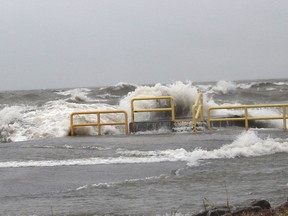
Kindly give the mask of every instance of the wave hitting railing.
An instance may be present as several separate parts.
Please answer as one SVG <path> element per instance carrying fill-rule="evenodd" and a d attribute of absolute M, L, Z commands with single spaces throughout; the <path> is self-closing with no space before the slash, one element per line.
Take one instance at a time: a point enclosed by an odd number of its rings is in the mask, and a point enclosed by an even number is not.
<path fill-rule="evenodd" d="M 245 128 L 248 129 L 249 127 L 249 120 L 277 120 L 282 119 L 283 121 L 283 129 L 287 131 L 287 124 L 286 120 L 288 119 L 287 114 L 287 110 L 288 104 L 263 104 L 261 105 L 246 105 L 232 106 L 228 106 L 210 107 L 208 110 L 208 129 L 212 128 L 211 127 L 211 122 L 232 121 L 245 121 Z M 250 109 L 254 109 L 256 108 L 280 108 L 281 111 L 282 109 L 282 115 L 276 116 L 267 116 L 253 117 L 249 116 L 248 110 Z M 222 117 L 214 118 L 216 117 L 211 117 L 211 112 L 214 110 L 220 110 L 227 109 L 240 109 L 244 110 L 244 115 L 240 117 L 226 117 L 220 118 Z"/>
<path fill-rule="evenodd" d="M 149 97 L 133 98 L 131 101 L 131 123 L 133 127 L 135 120 L 135 113 L 154 112 L 171 112 L 171 119 L 165 121 L 170 121 L 174 126 L 174 123 L 185 122 L 192 122 L 193 127 L 192 131 L 196 132 L 197 123 L 204 120 L 204 116 L 203 97 L 202 93 L 199 93 L 195 102 L 192 108 L 192 119 L 175 119 L 175 104 L 173 96 L 163 96 Z M 128 116 L 126 111 L 122 110 L 105 110 L 103 111 L 76 112 L 73 112 L 70 116 L 70 133 L 73 137 L 75 133 L 75 128 L 80 127 L 92 126 L 98 127 L 98 135 L 101 135 L 101 127 L 108 125 L 125 125 L 125 133 L 127 134 L 129 133 L 128 124 Z M 161 103 L 165 107 L 147 108 L 135 108 L 135 101 L 146 101 L 148 100 L 160 101 L 165 100 L 169 103 Z M 117 122 L 101 122 L 101 114 L 112 114 L 114 113 L 119 113 L 124 115 L 124 120 Z M 85 116 L 90 115 L 96 115 L 96 120 L 90 118 L 89 122 L 83 122 L 83 118 L 81 121 L 81 116 Z M 160 102 L 157 106 L 161 106 Z M 78 118 L 74 117 L 78 115 Z M 85 118 L 84 121 L 87 121 Z"/>
<path fill-rule="evenodd" d="M 122 110 L 106 110 L 104 111 L 100 111 L 80 112 L 73 112 L 70 116 L 70 132 L 71 136 L 74 136 L 74 128 L 77 127 L 96 126 L 98 127 L 98 135 L 100 136 L 102 132 L 100 131 L 102 131 L 101 127 L 103 126 L 112 125 L 124 125 L 125 129 L 125 133 L 128 134 L 128 116 L 126 111 Z M 116 113 L 123 114 L 124 118 L 124 120 L 120 122 L 101 122 L 101 115 L 104 114 L 113 114 L 111 113 Z M 74 121 L 75 119 L 74 117 L 80 115 L 96 115 L 97 117 L 97 118 L 96 122 L 79 123 L 75 123 Z"/>
<path fill-rule="evenodd" d="M 174 98 L 171 96 L 158 96 L 154 97 L 150 97 L 134 98 L 131 101 L 131 117 L 132 125 L 135 121 L 135 113 L 142 112 L 167 112 L 167 111 L 171 112 L 171 121 L 174 122 L 175 120 L 175 109 Z M 145 100 L 170 100 L 170 107 L 155 108 L 137 109 L 135 107 L 134 102 L 137 101 L 142 101 Z"/>

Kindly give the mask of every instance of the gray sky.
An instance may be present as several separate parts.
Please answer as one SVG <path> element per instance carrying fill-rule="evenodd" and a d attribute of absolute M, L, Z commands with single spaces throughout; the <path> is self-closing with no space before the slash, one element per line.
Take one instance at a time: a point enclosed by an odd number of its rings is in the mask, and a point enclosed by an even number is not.
<path fill-rule="evenodd" d="M 87 87 L 113 85 L 122 82 L 139 84 L 158 83 L 168 83 L 180 80 L 205 81 L 281 78 L 287 78 L 288 60 L 288 0 L 282 0 L 0 0 L 0 90 L 77 87 Z"/>

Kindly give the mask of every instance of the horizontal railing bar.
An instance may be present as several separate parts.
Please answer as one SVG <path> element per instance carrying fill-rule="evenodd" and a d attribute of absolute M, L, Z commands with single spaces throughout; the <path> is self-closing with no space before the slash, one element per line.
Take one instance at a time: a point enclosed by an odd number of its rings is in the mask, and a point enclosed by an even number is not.
<path fill-rule="evenodd" d="M 274 117 L 248 117 L 247 119 L 250 120 L 272 120 L 283 119 L 283 116 L 276 116 Z M 234 118 L 229 118 L 230 117 L 226 118 L 220 118 L 222 119 L 218 118 L 219 119 L 215 118 L 212 119 L 211 117 L 210 121 L 231 121 L 244 120 L 247 118 L 243 117 L 237 118 L 232 117 Z M 288 115 L 287 118 L 288 120 Z"/>
<path fill-rule="evenodd" d="M 210 118 L 210 122 L 215 121 L 242 121 L 246 119 L 245 117 L 243 118 L 220 118 L 216 119 L 218 118 L 212 118 L 214 119 Z"/>
<path fill-rule="evenodd" d="M 276 116 L 272 117 L 248 117 L 248 120 L 272 120 L 283 119 L 283 116 Z"/>
<path fill-rule="evenodd" d="M 74 128 L 77 127 L 96 126 L 98 127 L 98 135 L 101 135 L 101 126 L 114 125 L 124 125 L 125 127 L 125 133 L 128 134 L 128 115 L 126 111 L 122 110 L 106 110 L 96 111 L 98 110 L 94 111 L 78 112 L 74 112 L 70 114 L 70 124 L 71 130 L 70 128 L 71 136 L 75 135 L 74 134 Z M 101 122 L 101 114 L 113 114 L 111 113 L 124 114 L 124 118 L 125 122 Z M 75 123 L 74 120 L 74 116 L 78 116 L 76 115 L 96 115 L 97 117 L 97 119 L 95 123 L 90 122 L 88 123 Z"/>
<path fill-rule="evenodd" d="M 173 99 L 173 97 L 171 96 L 157 96 L 153 97 L 146 97 L 132 98 L 131 102 L 132 100 L 132 102 L 138 100 L 151 100 L 166 99 Z"/>
<path fill-rule="evenodd" d="M 137 112 L 155 112 L 168 111 L 172 111 L 172 108 L 151 108 L 147 109 L 135 110 L 132 111 Z"/>
<path fill-rule="evenodd" d="M 224 109 L 237 109 L 254 108 L 262 108 L 279 107 L 287 107 L 288 105 L 288 104 L 258 104 L 256 105 L 242 105 L 236 106 L 238 105 L 234 106 L 224 106 L 214 107 L 210 107 L 209 110 Z"/>
<path fill-rule="evenodd" d="M 124 125 L 127 123 L 125 122 L 113 122 L 109 123 L 105 122 L 106 123 L 101 123 L 99 124 L 104 126 L 107 125 Z"/>
<path fill-rule="evenodd" d="M 192 122 L 192 119 L 175 119 L 174 122 Z"/>
<path fill-rule="evenodd" d="M 287 129 L 286 122 L 288 118 L 286 111 L 288 106 L 288 104 L 257 104 L 255 105 L 244 105 L 228 106 L 224 106 L 210 107 L 208 110 L 208 128 L 210 128 L 210 122 L 214 122 L 219 121 L 219 122 L 224 121 L 245 121 L 245 128 L 248 129 L 249 125 L 248 126 L 248 122 L 252 120 L 283 120 L 283 127 L 285 131 Z M 250 117 L 248 113 L 249 108 L 250 109 L 254 109 L 256 108 L 260 109 L 275 108 L 279 108 L 283 109 L 283 114 L 279 114 L 279 116 L 264 116 Z M 221 118 L 221 117 L 216 118 L 210 115 L 213 110 L 221 110 L 234 109 L 243 109 L 244 113 L 244 117 L 236 117 L 234 116 L 230 118 L 229 117 L 225 117 Z"/>
<path fill-rule="evenodd" d="M 172 96 L 149 96 L 151 97 L 146 97 L 132 98 L 130 102 L 131 106 L 131 116 L 132 126 L 135 121 L 135 113 L 152 112 L 164 112 L 168 111 L 171 112 L 171 121 L 173 122 L 175 119 L 175 110 L 174 97 Z M 146 108 L 139 109 L 135 109 L 134 103 L 135 101 L 152 100 L 158 101 L 159 100 L 164 100 L 162 99 L 169 100 L 170 100 L 170 107 L 154 108 L 150 108 L 144 109 Z"/>
<path fill-rule="evenodd" d="M 73 127 L 89 126 L 96 126 L 100 125 L 100 126 L 115 125 L 124 125 L 127 123 L 125 122 L 113 122 L 109 123 L 99 123 L 101 124 L 95 123 L 89 123 L 77 124 L 73 124 Z"/>
<path fill-rule="evenodd" d="M 77 127 L 88 126 L 98 126 L 98 124 L 96 123 L 84 123 L 80 124 L 73 124 L 73 127 Z"/>
<path fill-rule="evenodd" d="M 95 114 L 99 114 L 97 113 L 101 114 L 104 113 L 102 114 L 117 113 L 126 113 L 126 111 L 122 110 L 113 110 L 109 111 L 108 110 L 104 111 L 95 111 L 79 112 L 72 112 L 71 115 L 77 115 L 88 114 L 88 115 L 92 114 L 90 115 Z"/>

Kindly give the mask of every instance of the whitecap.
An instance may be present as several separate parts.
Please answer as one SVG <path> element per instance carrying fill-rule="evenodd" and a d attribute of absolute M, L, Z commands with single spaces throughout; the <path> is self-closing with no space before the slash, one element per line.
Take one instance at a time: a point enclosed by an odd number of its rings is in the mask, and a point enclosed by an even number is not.
<path fill-rule="evenodd" d="M 77 166 L 108 164 L 122 164 L 145 163 L 174 162 L 185 162 L 190 166 L 199 165 L 199 161 L 210 159 L 232 158 L 241 157 L 254 157 L 268 155 L 283 152 L 288 154 L 288 141 L 282 141 L 280 142 L 275 139 L 269 138 L 263 139 L 259 137 L 255 131 L 248 130 L 237 137 L 237 139 L 230 144 L 226 144 L 218 149 L 208 150 L 197 148 L 191 151 L 188 151 L 182 148 L 177 149 L 173 149 L 150 151 L 128 150 L 118 149 L 116 152 L 119 157 L 95 158 L 69 159 L 70 160 L 54 160 L 32 161 L 14 161 L 0 162 L 0 168 L 17 167 L 40 167 L 63 166 Z"/>

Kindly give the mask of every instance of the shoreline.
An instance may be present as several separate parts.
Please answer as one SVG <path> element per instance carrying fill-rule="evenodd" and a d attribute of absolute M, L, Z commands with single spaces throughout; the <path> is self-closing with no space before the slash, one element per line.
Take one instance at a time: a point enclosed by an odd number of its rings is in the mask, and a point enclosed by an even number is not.
<path fill-rule="evenodd" d="M 246 202 L 238 205 L 232 206 L 234 205 L 229 205 L 229 203 L 227 200 L 227 205 L 210 207 L 205 207 L 197 213 L 192 215 L 193 216 L 226 216 L 230 215 L 231 216 L 287 216 L 288 214 L 288 199 L 287 197 L 287 201 L 284 202 L 275 206 L 272 206 L 269 201 L 265 200 L 266 199 L 261 199 L 249 201 Z M 203 205 L 205 204 L 204 202 Z"/>

